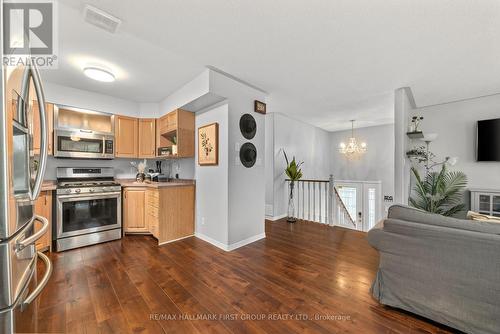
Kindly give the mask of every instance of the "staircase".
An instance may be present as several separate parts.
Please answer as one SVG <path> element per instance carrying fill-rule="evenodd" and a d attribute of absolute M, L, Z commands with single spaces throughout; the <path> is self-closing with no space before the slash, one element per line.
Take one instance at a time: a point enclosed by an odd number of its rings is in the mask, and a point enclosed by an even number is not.
<path fill-rule="evenodd" d="M 349 213 L 337 189 L 334 185 L 333 175 L 327 180 L 303 179 L 294 182 L 295 193 L 294 194 L 295 218 L 325 224 L 332 226 L 344 226 L 352 228 L 356 228 L 356 221 Z M 287 183 L 291 182 L 288 178 Z"/>

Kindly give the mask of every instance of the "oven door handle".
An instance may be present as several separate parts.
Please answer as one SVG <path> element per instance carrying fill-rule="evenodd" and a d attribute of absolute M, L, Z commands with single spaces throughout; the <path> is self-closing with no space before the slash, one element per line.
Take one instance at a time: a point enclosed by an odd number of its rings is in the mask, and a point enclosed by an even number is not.
<path fill-rule="evenodd" d="M 37 257 L 42 260 L 45 264 L 46 268 L 45 273 L 43 277 L 40 282 L 33 291 L 23 302 L 22 307 L 26 306 L 31 303 L 34 299 L 36 299 L 45 287 L 47 284 L 51 276 L 53 268 L 52 264 L 50 260 L 46 255 L 39 251 L 37 253 Z"/>
<path fill-rule="evenodd" d="M 116 197 L 121 196 L 121 192 L 110 192 L 106 193 L 85 193 L 77 195 L 71 194 L 73 195 L 57 195 L 57 199 L 59 200 L 64 199 L 80 199 L 84 198 L 93 199 L 102 199 L 111 197 L 112 198 Z"/>
<path fill-rule="evenodd" d="M 29 224 L 33 224 L 36 220 L 40 221 L 42 224 L 42 226 L 39 231 L 38 231 L 31 236 L 18 242 L 16 242 L 16 250 L 19 251 L 23 249 L 32 244 L 41 238 L 47 231 L 49 227 L 49 221 L 44 217 L 37 215 L 35 215 L 32 219 Z"/>

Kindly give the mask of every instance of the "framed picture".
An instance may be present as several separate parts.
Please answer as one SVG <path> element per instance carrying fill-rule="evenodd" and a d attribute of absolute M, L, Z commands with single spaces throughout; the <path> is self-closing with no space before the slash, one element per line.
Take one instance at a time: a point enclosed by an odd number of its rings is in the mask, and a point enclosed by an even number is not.
<path fill-rule="evenodd" d="M 254 100 L 254 111 L 258 113 L 265 114 L 266 114 L 266 104 L 263 102 L 256 100 Z"/>
<path fill-rule="evenodd" d="M 219 143 L 218 128 L 218 123 L 212 123 L 198 128 L 198 164 L 201 166 L 211 166 L 218 165 L 218 148 Z"/>

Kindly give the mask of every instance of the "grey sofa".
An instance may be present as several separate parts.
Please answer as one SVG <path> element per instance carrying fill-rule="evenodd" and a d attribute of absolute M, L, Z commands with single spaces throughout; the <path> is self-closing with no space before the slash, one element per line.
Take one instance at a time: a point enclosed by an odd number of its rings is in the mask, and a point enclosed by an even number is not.
<path fill-rule="evenodd" d="M 404 206 L 395 205 L 389 209 L 388 218 L 380 223 L 368 232 L 368 242 L 380 252 L 380 263 L 372 289 L 373 296 L 382 304 L 406 310 L 468 333 L 500 333 L 500 224 L 457 219 L 440 216 Z"/>

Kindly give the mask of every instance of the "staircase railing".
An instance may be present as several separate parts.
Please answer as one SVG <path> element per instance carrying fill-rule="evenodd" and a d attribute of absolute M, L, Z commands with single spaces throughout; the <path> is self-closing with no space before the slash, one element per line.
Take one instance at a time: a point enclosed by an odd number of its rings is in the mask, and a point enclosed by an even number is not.
<path fill-rule="evenodd" d="M 295 212 L 295 218 L 305 220 L 331 225 L 351 225 L 356 227 L 355 219 L 350 214 L 337 189 L 334 185 L 333 175 L 328 180 L 308 179 L 302 179 L 295 182 L 295 192 L 294 196 Z M 286 181 L 291 182 L 288 178 Z"/>

